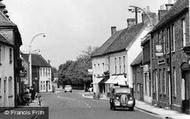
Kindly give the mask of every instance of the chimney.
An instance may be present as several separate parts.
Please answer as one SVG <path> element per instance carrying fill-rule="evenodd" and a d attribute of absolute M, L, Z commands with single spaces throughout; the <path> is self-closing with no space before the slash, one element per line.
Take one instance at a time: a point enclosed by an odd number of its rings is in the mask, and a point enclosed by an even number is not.
<path fill-rule="evenodd" d="M 174 1 L 172 0 L 168 0 L 168 3 L 166 5 L 165 3 L 166 9 L 167 10 L 171 9 L 174 3 Z"/>
<path fill-rule="evenodd" d="M 158 10 L 158 20 L 161 20 L 163 17 L 167 12 L 167 10 Z"/>
<path fill-rule="evenodd" d="M 173 4 L 168 4 L 170 3 L 166 4 L 165 3 L 166 9 L 167 11 L 171 9 L 173 6 Z"/>
<path fill-rule="evenodd" d="M 116 34 L 117 29 L 116 31 L 116 26 L 111 26 L 111 34 L 112 36 L 115 32 Z"/>
<path fill-rule="evenodd" d="M 47 60 L 47 63 L 50 64 L 51 63 L 50 60 Z"/>
<path fill-rule="evenodd" d="M 143 12 L 142 15 L 142 22 L 145 24 L 150 24 L 150 22 L 151 19 L 152 24 L 153 23 L 155 22 L 157 17 L 156 13 L 154 13 L 150 11 L 150 7 L 148 5 L 146 9 L 145 8 L 146 13 Z M 149 15 L 150 19 L 150 20 L 149 19 L 148 17 Z M 147 17 L 147 13 L 148 15 Z"/>
<path fill-rule="evenodd" d="M 136 23 L 136 19 L 134 18 L 129 18 L 128 17 L 127 22 L 128 27 L 134 26 Z"/>

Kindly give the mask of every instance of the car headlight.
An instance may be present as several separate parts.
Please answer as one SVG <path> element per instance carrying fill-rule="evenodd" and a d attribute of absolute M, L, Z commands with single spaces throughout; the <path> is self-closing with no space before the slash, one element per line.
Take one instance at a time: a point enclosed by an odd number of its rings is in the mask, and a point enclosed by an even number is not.
<path fill-rule="evenodd" d="M 127 104 L 132 105 L 134 103 L 133 100 L 131 100 L 127 102 L 129 103 Z"/>
<path fill-rule="evenodd" d="M 129 100 L 133 100 L 132 96 L 131 98 L 130 96 Z"/>
<path fill-rule="evenodd" d="M 119 97 L 116 97 L 117 100 L 119 100 Z"/>

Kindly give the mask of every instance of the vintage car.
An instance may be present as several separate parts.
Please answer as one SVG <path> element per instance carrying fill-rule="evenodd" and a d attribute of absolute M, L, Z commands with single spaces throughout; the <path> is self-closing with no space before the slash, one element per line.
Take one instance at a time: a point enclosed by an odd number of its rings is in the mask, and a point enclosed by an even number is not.
<path fill-rule="evenodd" d="M 135 103 L 135 99 L 132 94 L 132 90 L 131 92 L 130 88 L 126 87 L 115 87 L 117 88 L 113 88 L 111 92 L 110 99 L 110 108 L 111 110 L 115 110 L 117 108 L 127 108 L 132 111 L 134 110 Z"/>
<path fill-rule="evenodd" d="M 65 93 L 68 92 L 72 93 L 72 86 L 70 85 L 65 85 L 64 90 Z"/>

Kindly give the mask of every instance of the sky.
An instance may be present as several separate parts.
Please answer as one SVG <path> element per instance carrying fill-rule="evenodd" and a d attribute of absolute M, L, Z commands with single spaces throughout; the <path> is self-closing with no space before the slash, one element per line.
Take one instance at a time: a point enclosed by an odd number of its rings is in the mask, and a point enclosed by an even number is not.
<path fill-rule="evenodd" d="M 134 17 L 134 13 L 128 11 L 130 5 L 134 5 L 142 8 L 146 8 L 146 6 L 150 6 L 150 10 L 157 13 L 157 12 L 161 5 L 165 4 L 169 0 L 4 0 L 1 2 L 5 4 L 11 20 L 17 25 L 20 31 L 22 39 L 23 44 L 21 47 L 21 51 L 25 52 L 29 52 L 29 44 L 31 40 L 36 34 L 41 33 L 45 33 L 47 37 L 37 36 L 32 43 L 32 49 L 35 53 L 35 50 L 40 50 L 40 54 L 46 59 L 51 61 L 51 65 L 57 68 L 59 65 L 64 63 L 68 60 L 74 60 L 78 56 L 85 50 L 90 46 L 100 46 L 110 37 L 111 33 L 111 26 L 116 26 L 118 31 L 119 30 L 127 27 L 126 19 L 129 18 Z"/>

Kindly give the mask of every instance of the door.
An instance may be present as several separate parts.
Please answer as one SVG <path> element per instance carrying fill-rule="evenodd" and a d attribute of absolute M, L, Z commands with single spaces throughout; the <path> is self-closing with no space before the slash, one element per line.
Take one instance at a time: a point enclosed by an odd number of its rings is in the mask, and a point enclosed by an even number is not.
<path fill-rule="evenodd" d="M 4 84 L 4 106 L 7 106 L 7 81 L 5 77 Z"/>
<path fill-rule="evenodd" d="M 190 85 L 190 80 L 189 82 L 190 76 L 190 71 L 183 71 L 182 74 L 182 83 L 183 81 L 183 77 L 184 79 L 184 92 L 182 89 L 183 92 L 181 93 L 184 93 L 184 100 L 182 100 L 182 112 L 189 114 L 190 112 L 190 98 L 189 100 L 190 93 L 189 89 Z"/>

